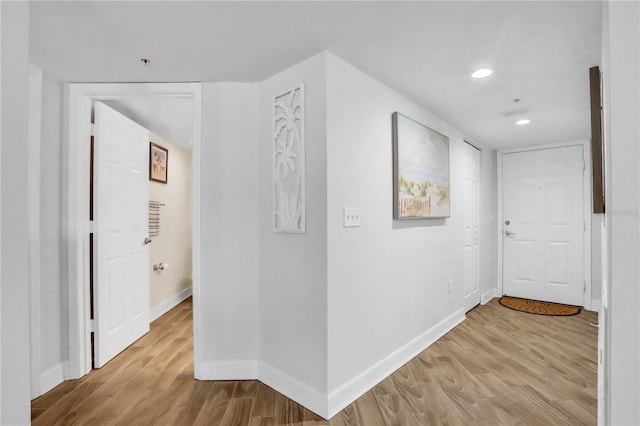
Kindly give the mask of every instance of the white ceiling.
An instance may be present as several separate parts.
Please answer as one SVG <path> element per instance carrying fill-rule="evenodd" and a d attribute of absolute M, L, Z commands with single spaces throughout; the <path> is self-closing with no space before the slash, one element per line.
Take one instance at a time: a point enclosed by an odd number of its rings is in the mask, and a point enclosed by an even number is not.
<path fill-rule="evenodd" d="M 214 1 L 178 2 L 64 2 L 31 2 L 31 61 L 61 80 L 78 82 L 185 81 L 261 81 L 283 69 L 323 50 L 331 51 L 465 132 L 474 140 L 495 148 L 515 147 L 586 138 L 590 136 L 588 82 L 588 68 L 600 63 L 600 1 L 398 2 L 220 2 Z M 501 113 L 525 107 L 529 109 L 530 126 L 515 127 L 515 117 L 505 118 Z M 489 65 L 496 73 L 484 81 L 471 81 L 468 74 L 479 65 Z M 152 64 L 146 68 L 140 64 L 141 57 L 151 58 Z M 513 101 L 515 97 L 523 100 L 516 106 Z"/>

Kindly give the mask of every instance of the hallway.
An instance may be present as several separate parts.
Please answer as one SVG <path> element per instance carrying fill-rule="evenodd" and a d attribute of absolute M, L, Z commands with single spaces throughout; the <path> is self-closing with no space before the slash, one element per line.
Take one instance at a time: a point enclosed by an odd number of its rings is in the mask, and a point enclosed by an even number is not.
<path fill-rule="evenodd" d="M 597 313 L 585 312 L 573 317 L 546 317 L 515 312 L 499 305 L 496 299 L 471 311 L 464 322 L 334 417 L 329 423 L 265 385 L 255 381 L 193 381 L 192 332 L 192 302 L 188 299 L 151 324 L 151 331 L 101 369 L 93 371 L 82 379 L 66 382 L 31 403 L 33 425 L 140 425 L 144 424 L 173 425 L 346 425 L 372 426 L 383 425 L 487 424 L 596 424 L 597 357 L 596 353 L 597 329 L 589 324 L 597 322 Z"/>

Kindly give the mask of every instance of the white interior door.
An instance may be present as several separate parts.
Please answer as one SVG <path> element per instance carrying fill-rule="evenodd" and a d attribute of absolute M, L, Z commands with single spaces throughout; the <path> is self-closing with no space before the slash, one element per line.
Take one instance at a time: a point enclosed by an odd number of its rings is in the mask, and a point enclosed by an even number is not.
<path fill-rule="evenodd" d="M 584 289 L 583 252 L 585 225 L 583 214 L 583 183 L 584 163 L 582 145 L 502 154 L 503 219 L 503 293 L 510 296 L 582 306 Z"/>
<path fill-rule="evenodd" d="M 146 129 L 100 102 L 95 102 L 94 215 L 95 227 L 94 240 L 94 301 L 96 328 L 95 345 L 95 365 L 98 369 L 149 330 L 148 246 L 145 240 L 148 234 L 148 163 L 149 133 Z"/>
<path fill-rule="evenodd" d="M 480 261 L 479 232 L 479 201 L 480 179 L 480 150 L 465 142 L 464 146 L 465 156 L 465 210 L 464 231 L 465 273 L 465 291 L 464 298 L 466 311 L 468 311 L 480 303 L 480 293 L 479 289 L 480 273 L 479 265 Z"/>

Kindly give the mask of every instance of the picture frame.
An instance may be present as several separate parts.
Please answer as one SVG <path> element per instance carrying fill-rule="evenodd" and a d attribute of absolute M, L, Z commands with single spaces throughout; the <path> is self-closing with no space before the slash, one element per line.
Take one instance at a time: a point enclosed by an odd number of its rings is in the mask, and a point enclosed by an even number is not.
<path fill-rule="evenodd" d="M 602 103 L 601 72 L 598 66 L 589 68 L 590 88 L 591 136 L 592 192 L 593 190 L 593 214 L 601 214 L 605 213 L 606 207 L 604 161 L 603 133 L 602 116 L 603 111 L 601 107 Z"/>
<path fill-rule="evenodd" d="M 392 115 L 393 150 L 393 218 L 398 220 L 417 219 L 446 218 L 450 217 L 450 182 L 449 141 L 448 137 L 428 127 L 395 111 Z"/>
<path fill-rule="evenodd" d="M 168 149 L 164 148 L 156 143 L 150 142 L 149 157 L 149 180 L 166 184 L 168 183 Z"/>

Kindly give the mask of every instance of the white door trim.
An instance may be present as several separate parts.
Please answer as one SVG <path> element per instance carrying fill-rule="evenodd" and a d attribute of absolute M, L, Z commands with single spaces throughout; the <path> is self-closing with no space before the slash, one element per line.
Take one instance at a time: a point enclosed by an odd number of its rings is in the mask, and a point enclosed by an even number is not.
<path fill-rule="evenodd" d="M 40 377 L 42 372 L 40 338 L 41 334 L 40 319 L 40 250 L 41 246 L 40 233 L 40 194 L 41 188 L 40 184 L 41 172 L 40 165 L 41 151 L 42 111 L 42 93 L 43 71 L 31 65 L 29 77 L 29 123 L 28 186 L 29 262 L 30 323 L 30 389 L 32 399 L 41 395 L 41 385 Z"/>
<path fill-rule="evenodd" d="M 145 96 L 170 97 L 191 97 L 193 101 L 193 179 L 192 274 L 194 330 L 194 373 L 198 378 L 201 364 L 200 301 L 200 182 L 201 114 L 201 83 L 102 83 L 100 84 L 70 84 L 68 95 L 68 143 L 65 147 L 68 174 L 65 186 L 66 191 L 68 258 L 67 268 L 69 288 L 68 294 L 69 330 L 69 379 L 81 378 L 91 370 L 89 305 L 89 177 L 91 101 Z"/>
<path fill-rule="evenodd" d="M 543 145 L 504 150 L 498 151 L 497 166 L 498 202 L 498 225 L 497 229 L 498 233 L 498 268 L 497 272 L 498 278 L 498 294 L 503 296 L 503 240 L 502 236 L 503 228 L 503 183 L 502 160 L 504 154 L 539 150 L 575 146 L 581 146 L 583 151 L 583 158 L 586 166 L 583 175 L 583 215 L 585 223 L 585 230 L 583 234 L 583 244 L 584 249 L 583 258 L 583 274 L 585 282 L 585 290 L 583 294 L 583 305 L 585 309 L 592 310 L 591 279 L 591 221 L 592 215 L 591 162 L 590 140 L 580 140 L 561 143 Z"/>

